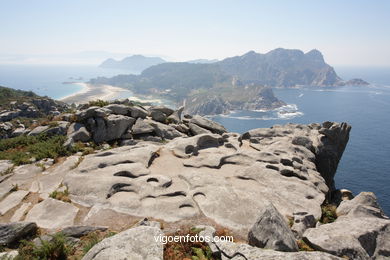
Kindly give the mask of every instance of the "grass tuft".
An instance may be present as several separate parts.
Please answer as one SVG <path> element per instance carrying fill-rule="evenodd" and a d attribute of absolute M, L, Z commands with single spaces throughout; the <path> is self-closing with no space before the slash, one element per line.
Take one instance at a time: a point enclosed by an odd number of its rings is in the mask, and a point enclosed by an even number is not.
<path fill-rule="evenodd" d="M 94 106 L 103 107 L 109 105 L 110 103 L 106 101 L 98 99 L 99 100 L 89 101 L 88 105 L 91 106 L 89 107 Z"/>
<path fill-rule="evenodd" d="M 185 259 L 194 260 L 216 260 L 221 258 L 212 257 L 212 252 L 210 248 L 207 243 L 195 242 L 190 242 L 186 243 L 182 242 L 169 242 L 164 245 L 164 260 L 181 260 Z M 172 234 L 168 234 L 167 236 L 187 236 L 188 233 L 190 236 L 194 236 L 203 230 L 199 229 L 195 229 L 193 228 L 188 230 L 188 232 L 180 231 L 176 232 Z"/>
<path fill-rule="evenodd" d="M 320 223 L 321 223 L 325 224 L 334 222 L 337 218 L 336 209 L 338 208 L 334 205 L 330 204 L 326 204 L 321 206 L 322 214 L 320 221 Z"/>
<path fill-rule="evenodd" d="M 51 193 L 50 193 L 49 197 L 55 199 L 65 202 L 70 203 L 71 201 L 69 197 L 69 192 L 67 188 L 63 191 L 54 191 Z"/>
<path fill-rule="evenodd" d="M 67 243 L 66 238 L 62 233 L 56 233 L 49 241 L 41 240 L 41 245 L 37 246 L 33 242 L 29 241 L 23 241 L 20 246 L 18 250 L 19 255 L 13 259 L 18 260 L 36 260 L 40 259 L 45 260 L 64 260 L 68 259 L 68 255 L 71 253 L 72 247 Z"/>

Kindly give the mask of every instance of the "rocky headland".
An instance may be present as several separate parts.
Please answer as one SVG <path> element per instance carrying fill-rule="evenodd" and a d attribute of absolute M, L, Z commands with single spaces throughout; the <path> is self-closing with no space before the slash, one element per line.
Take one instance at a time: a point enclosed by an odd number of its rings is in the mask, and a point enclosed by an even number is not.
<path fill-rule="evenodd" d="M 129 74 L 116 76 L 109 78 L 101 77 L 93 79 L 88 82 L 96 86 L 109 85 L 125 88 L 130 90 L 137 96 L 147 97 L 149 99 L 159 99 L 168 100 L 179 107 L 184 105 L 187 113 L 205 115 L 226 114 L 233 110 L 273 110 L 286 104 L 275 97 L 271 88 L 312 87 L 333 87 L 349 85 L 368 85 L 368 83 L 360 79 L 354 79 L 347 81 L 340 78 L 332 67 L 326 63 L 321 52 L 317 50 L 312 50 L 306 53 L 299 50 L 279 48 L 263 54 L 251 51 L 243 55 L 228 58 L 210 63 L 167 62 L 145 68 L 140 75 Z"/>
<path fill-rule="evenodd" d="M 325 122 L 306 125 L 290 124 L 251 130 L 242 134 L 228 132 L 222 125 L 201 116 L 183 113 L 184 107 L 176 110 L 161 106 L 139 106 L 128 100 L 119 100 L 109 103 L 85 104 L 50 118 L 50 122 L 43 126 L 33 125 L 17 137 L 18 149 L 23 149 L 22 138 L 32 136 L 62 136 L 61 146 L 68 151 L 67 155 L 39 159 L 32 157 L 22 163 L 10 159 L 0 161 L 1 178 L 0 183 L 0 243 L 6 249 L 3 255 L 24 259 L 43 246 L 60 241 L 73 250 L 69 257 L 76 259 L 180 259 L 186 258 L 202 259 L 385 259 L 390 257 L 390 219 L 383 213 L 373 193 L 363 192 L 354 197 L 348 190 L 335 190 L 334 179 L 338 164 L 349 139 L 351 126 L 346 123 Z M 201 237 L 228 234 L 234 237 L 234 242 L 214 241 L 196 245 L 192 252 L 170 251 L 178 245 L 164 244 L 155 240 L 155 236 L 170 235 L 190 229 Z M 116 232 L 98 239 L 81 254 L 77 252 L 93 234 L 105 234 L 109 231 Z M 14 152 L 11 144 L 15 139 L 3 135 L 1 157 Z M 19 242 L 24 239 L 32 241 L 31 253 Z M 58 234 L 63 236 L 65 240 L 59 240 Z M 37 151 L 29 150 L 31 155 Z"/>

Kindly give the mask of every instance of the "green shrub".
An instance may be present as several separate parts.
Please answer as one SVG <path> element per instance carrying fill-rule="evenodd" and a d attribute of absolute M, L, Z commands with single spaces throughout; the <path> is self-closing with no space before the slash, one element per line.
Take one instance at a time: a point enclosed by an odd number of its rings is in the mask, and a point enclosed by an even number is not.
<path fill-rule="evenodd" d="M 35 160 L 40 160 L 46 158 L 51 158 L 55 159 L 59 157 L 64 156 L 70 155 L 73 151 L 68 150 L 63 144 L 67 138 L 64 136 L 52 136 L 40 135 L 38 136 L 21 136 L 13 138 L 5 139 L 0 140 L 0 159 L 12 160 L 15 165 L 30 163 L 32 158 L 35 158 Z"/>
<path fill-rule="evenodd" d="M 83 253 L 84 255 L 94 246 L 101 241 L 101 240 L 97 234 L 95 233 L 90 233 L 87 237 L 83 245 Z"/>
<path fill-rule="evenodd" d="M 99 100 L 89 101 L 89 103 L 88 103 L 90 107 L 92 106 L 96 106 L 103 107 L 109 105 L 109 102 L 103 100 L 97 99 Z"/>
<path fill-rule="evenodd" d="M 11 149 L 15 149 L 33 144 L 39 141 L 39 137 L 35 136 L 28 136 L 20 135 L 22 136 L 14 137 L 15 138 L 1 139 L 0 142 L 0 151 L 5 151 Z"/>
<path fill-rule="evenodd" d="M 45 240 L 41 240 L 41 245 L 39 246 L 35 245 L 32 241 L 23 241 L 18 250 L 19 254 L 15 259 L 18 260 L 66 260 L 72 249 L 71 246 L 67 243 L 66 238 L 62 233 L 57 233 L 53 235 L 51 240 L 47 241 Z"/>
<path fill-rule="evenodd" d="M 69 192 L 67 188 L 63 191 L 53 191 L 53 192 L 49 194 L 49 198 L 50 197 L 54 199 L 60 200 L 61 201 L 70 203 L 71 201 L 69 197 Z"/>
<path fill-rule="evenodd" d="M 320 221 L 320 222 L 324 224 L 329 223 L 330 223 L 334 222 L 337 218 L 336 210 L 336 206 L 331 204 L 321 205 L 322 213 L 322 215 Z"/>

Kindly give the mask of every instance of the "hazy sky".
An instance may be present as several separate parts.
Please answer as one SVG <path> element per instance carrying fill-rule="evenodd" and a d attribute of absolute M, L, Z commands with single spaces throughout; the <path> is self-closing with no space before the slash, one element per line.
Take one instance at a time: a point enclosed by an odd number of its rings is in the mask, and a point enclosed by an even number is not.
<path fill-rule="evenodd" d="M 174 60 L 184 60 L 201 58 L 218 59 L 230 56 L 240 55 L 250 50 L 263 53 L 278 47 L 308 51 L 315 48 L 320 50 L 331 65 L 390 65 L 390 1 L 331 0 L 317 1 L 310 0 L 228 1 L 211 0 L 177 1 L 163 0 L 159 1 L 83 0 L 0 0 L 0 64 L 9 61 L 25 60 L 29 62 L 68 62 L 80 52 L 89 51 L 104 51 L 112 53 L 158 55 Z"/>

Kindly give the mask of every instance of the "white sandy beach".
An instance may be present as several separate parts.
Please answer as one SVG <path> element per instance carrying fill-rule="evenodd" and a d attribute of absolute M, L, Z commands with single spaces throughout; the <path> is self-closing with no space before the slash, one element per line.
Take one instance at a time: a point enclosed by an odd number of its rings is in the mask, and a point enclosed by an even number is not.
<path fill-rule="evenodd" d="M 80 85 L 84 88 L 76 93 L 62 98 L 59 100 L 70 104 L 73 103 L 77 104 L 86 103 L 90 101 L 99 99 L 108 101 L 116 99 L 120 97 L 122 92 L 129 92 L 129 90 L 109 85 L 94 85 L 87 83 L 74 83 Z"/>

